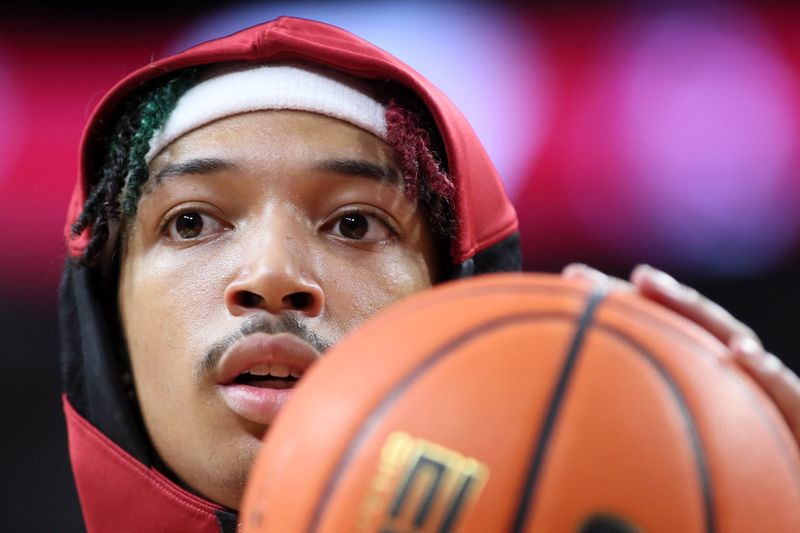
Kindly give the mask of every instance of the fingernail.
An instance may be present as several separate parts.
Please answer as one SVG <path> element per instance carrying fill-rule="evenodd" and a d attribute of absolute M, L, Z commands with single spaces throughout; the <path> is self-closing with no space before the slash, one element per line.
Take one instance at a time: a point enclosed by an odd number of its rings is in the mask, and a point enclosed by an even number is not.
<path fill-rule="evenodd" d="M 738 336 L 730 341 L 730 347 L 734 352 L 739 353 L 749 358 L 754 359 L 761 358 L 766 353 L 756 340 L 747 336 Z"/>
<path fill-rule="evenodd" d="M 673 277 L 662 271 L 645 264 L 638 267 L 649 279 L 654 284 L 666 289 L 676 289 L 681 288 L 681 284 Z"/>
<path fill-rule="evenodd" d="M 779 357 L 771 353 L 765 351 L 763 352 L 762 367 L 763 371 L 769 373 L 777 373 L 781 371 L 785 366 Z"/>
<path fill-rule="evenodd" d="M 569 263 L 562 269 L 565 271 L 583 270 L 589 268 L 587 264 L 581 263 Z"/>
<path fill-rule="evenodd" d="M 579 275 L 582 277 L 595 281 L 604 281 L 608 278 L 604 273 L 585 264 L 581 263 L 575 263 L 568 265 L 565 269 L 565 273 L 572 275 Z"/>
<path fill-rule="evenodd" d="M 747 336 L 738 336 L 731 340 L 729 344 L 733 357 L 738 360 L 743 364 L 752 369 L 759 369 L 759 371 L 763 371 L 768 360 L 768 354 L 756 340 Z"/>

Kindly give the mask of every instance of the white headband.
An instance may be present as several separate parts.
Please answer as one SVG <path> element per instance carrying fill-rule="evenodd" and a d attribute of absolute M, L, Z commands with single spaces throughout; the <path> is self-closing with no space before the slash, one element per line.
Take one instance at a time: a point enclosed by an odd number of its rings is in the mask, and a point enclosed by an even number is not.
<path fill-rule="evenodd" d="M 386 136 L 385 106 L 369 94 L 366 85 L 361 85 L 358 80 L 330 71 L 324 71 L 305 66 L 293 65 L 265 65 L 254 68 L 230 72 L 202 81 L 188 90 L 179 100 L 164 126 L 153 135 L 145 160 L 148 165 L 159 152 L 182 135 L 218 119 L 250 111 L 279 109 L 307 111 L 333 117 L 353 124 L 384 140 Z"/>

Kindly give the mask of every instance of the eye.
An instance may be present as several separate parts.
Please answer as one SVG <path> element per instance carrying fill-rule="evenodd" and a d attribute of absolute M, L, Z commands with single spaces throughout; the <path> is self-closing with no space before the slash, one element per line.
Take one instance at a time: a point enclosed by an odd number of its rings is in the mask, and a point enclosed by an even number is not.
<path fill-rule="evenodd" d="M 223 230 L 224 226 L 215 218 L 199 212 L 193 211 L 185 211 L 176 215 L 167 221 L 166 232 L 170 238 L 176 241 L 198 239 Z"/>
<path fill-rule="evenodd" d="M 359 211 L 353 211 L 345 214 L 335 221 L 332 230 L 333 234 L 347 239 L 361 241 L 383 241 L 392 237 L 393 233 L 387 224 L 375 215 L 370 214 Z"/>

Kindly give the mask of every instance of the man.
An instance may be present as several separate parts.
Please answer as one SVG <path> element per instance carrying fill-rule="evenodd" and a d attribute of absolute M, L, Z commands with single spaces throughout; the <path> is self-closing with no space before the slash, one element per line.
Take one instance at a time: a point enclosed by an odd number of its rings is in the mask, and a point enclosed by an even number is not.
<path fill-rule="evenodd" d="M 448 279 L 520 268 L 516 217 L 493 166 L 465 119 L 446 97 L 407 65 L 341 29 L 306 20 L 281 18 L 150 64 L 122 80 L 103 100 L 88 123 L 82 146 L 82 167 L 67 222 L 70 253 L 62 282 L 61 301 L 66 413 L 72 464 L 89 531 L 233 531 L 248 469 L 263 436 L 297 380 L 334 343 L 372 315 L 405 296 Z M 642 266 L 632 278 L 637 290 L 698 321 L 731 345 L 755 375 L 769 386 L 768 358 L 747 329 L 719 309 L 657 271 Z M 789 412 L 798 395 L 794 376 L 782 369 L 769 388 Z M 623 284 L 577 264 L 565 274 Z"/>

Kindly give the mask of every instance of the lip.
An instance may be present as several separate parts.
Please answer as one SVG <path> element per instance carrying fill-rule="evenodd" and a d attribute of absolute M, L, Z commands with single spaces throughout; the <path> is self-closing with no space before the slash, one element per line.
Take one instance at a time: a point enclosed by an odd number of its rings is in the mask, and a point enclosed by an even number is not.
<path fill-rule="evenodd" d="M 232 346 L 220 359 L 217 369 L 217 378 L 218 388 L 226 404 L 232 411 L 246 419 L 261 424 L 267 425 L 271 423 L 281 407 L 291 396 L 292 388 L 279 389 L 235 383 L 236 377 L 257 365 L 264 364 L 281 364 L 297 371 L 302 375 L 321 355 L 311 345 L 288 333 L 271 334 L 255 333 L 246 337 Z"/>

